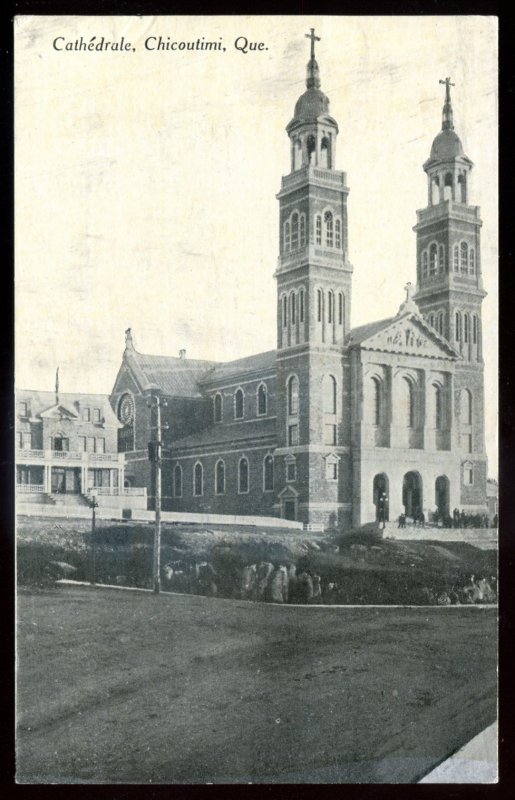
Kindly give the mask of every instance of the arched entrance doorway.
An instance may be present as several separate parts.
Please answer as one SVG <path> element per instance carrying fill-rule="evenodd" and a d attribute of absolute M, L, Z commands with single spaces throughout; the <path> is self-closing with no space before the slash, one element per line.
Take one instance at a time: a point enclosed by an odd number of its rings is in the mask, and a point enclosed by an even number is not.
<path fill-rule="evenodd" d="M 405 509 L 406 516 L 413 517 L 422 511 L 423 502 L 422 481 L 420 474 L 413 471 L 405 474 L 403 479 L 402 502 Z"/>
<path fill-rule="evenodd" d="M 375 515 L 376 521 L 388 521 L 389 517 L 389 483 L 388 476 L 384 473 L 376 474 L 373 480 L 373 501 L 375 508 Z"/>
<path fill-rule="evenodd" d="M 437 477 L 435 484 L 435 503 L 440 518 L 449 516 L 449 480 L 447 476 L 442 475 Z"/>

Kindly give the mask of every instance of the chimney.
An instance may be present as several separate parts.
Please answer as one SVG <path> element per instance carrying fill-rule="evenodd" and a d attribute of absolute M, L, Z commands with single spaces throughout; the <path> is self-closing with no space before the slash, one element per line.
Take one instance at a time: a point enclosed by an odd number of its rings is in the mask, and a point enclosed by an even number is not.
<path fill-rule="evenodd" d="M 184 360 L 186 357 L 186 349 L 180 349 L 179 352 L 179 356 L 181 360 Z"/>

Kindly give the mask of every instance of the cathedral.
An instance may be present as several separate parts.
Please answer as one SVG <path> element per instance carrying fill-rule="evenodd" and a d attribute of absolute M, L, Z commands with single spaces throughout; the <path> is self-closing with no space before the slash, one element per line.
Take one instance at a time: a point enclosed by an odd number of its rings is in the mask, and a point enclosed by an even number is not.
<path fill-rule="evenodd" d="M 158 444 L 162 467 L 162 507 L 171 511 L 282 517 L 315 526 L 349 528 L 376 520 L 433 513 L 449 515 L 456 506 L 471 514 L 486 512 L 487 460 L 485 450 L 481 303 L 486 294 L 482 287 L 479 207 L 469 204 L 468 181 L 473 165 L 454 129 L 450 79 L 446 78 L 442 125 L 423 167 L 427 177 L 427 206 L 417 211 L 415 230 L 417 244 L 416 285 L 405 286 L 406 296 L 395 316 L 351 329 L 350 324 L 353 267 L 348 256 L 347 174 L 336 169 L 338 123 L 330 114 L 328 97 L 323 93 L 312 31 L 305 89 L 286 128 L 291 154 L 289 173 L 282 177 L 279 193 L 279 254 L 275 277 L 277 284 L 277 349 L 224 363 L 189 359 L 182 350 L 178 357 L 146 355 L 136 351 L 130 328 L 126 333 L 126 349 L 109 401 L 119 421 L 118 451 L 125 454 L 125 486 L 147 488 L 150 508 L 155 497 L 156 463 L 148 443 Z"/>

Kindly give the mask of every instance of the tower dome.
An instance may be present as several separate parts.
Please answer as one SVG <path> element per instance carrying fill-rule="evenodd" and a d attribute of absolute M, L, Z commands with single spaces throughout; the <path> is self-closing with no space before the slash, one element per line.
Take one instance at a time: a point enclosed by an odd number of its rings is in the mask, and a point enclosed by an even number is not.
<path fill-rule="evenodd" d="M 294 119 L 300 122 L 316 122 L 319 117 L 329 113 L 329 99 L 320 89 L 313 86 L 305 91 L 298 100 L 295 106 L 294 115 Z"/>
<path fill-rule="evenodd" d="M 430 160 L 447 160 L 464 155 L 463 147 L 460 139 L 453 129 L 443 129 L 435 138 L 432 144 L 430 156 Z"/>

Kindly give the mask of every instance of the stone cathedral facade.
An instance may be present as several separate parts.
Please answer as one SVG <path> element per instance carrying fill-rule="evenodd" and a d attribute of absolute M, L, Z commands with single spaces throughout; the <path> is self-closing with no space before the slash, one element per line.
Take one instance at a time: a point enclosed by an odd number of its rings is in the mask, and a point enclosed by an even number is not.
<path fill-rule="evenodd" d="M 312 32 L 306 87 L 286 128 L 291 144 L 291 164 L 278 192 L 280 235 L 277 269 L 277 349 L 227 363 L 190 360 L 182 350 L 179 357 L 145 355 L 136 350 L 130 329 L 126 333 L 126 347 L 110 400 L 120 424 L 118 444 L 126 459 L 125 485 L 146 486 L 150 498 L 154 496 L 155 465 L 149 461 L 148 442 L 157 437 L 153 395 L 160 396 L 163 427 L 163 508 L 177 511 L 275 516 L 343 528 L 374 521 L 383 506 L 387 517 L 433 511 L 448 515 L 456 507 L 474 513 L 486 511 L 487 461 L 485 451 L 481 304 L 486 292 L 482 288 L 479 208 L 469 204 L 468 183 L 472 166 L 454 129 L 449 78 L 446 82 L 442 127 L 423 166 L 428 182 L 427 206 L 417 212 L 416 287 L 406 286 L 406 297 L 395 316 L 355 328 L 350 327 L 353 268 L 349 258 L 346 173 L 336 169 L 338 125 L 329 110 L 329 100 L 322 91 Z"/>

